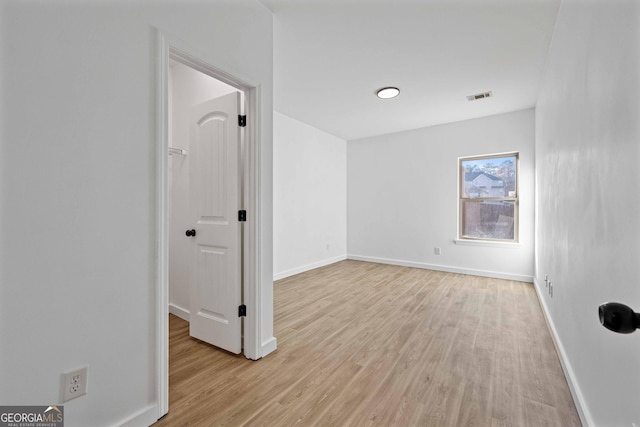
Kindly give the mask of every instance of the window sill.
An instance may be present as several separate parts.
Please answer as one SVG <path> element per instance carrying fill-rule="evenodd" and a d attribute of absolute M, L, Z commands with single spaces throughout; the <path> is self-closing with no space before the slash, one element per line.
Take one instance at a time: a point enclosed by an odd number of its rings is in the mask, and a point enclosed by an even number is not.
<path fill-rule="evenodd" d="M 510 242 L 492 241 L 482 240 L 460 239 L 454 239 L 454 243 L 457 245 L 480 246 L 489 247 L 497 247 L 506 248 L 519 249 L 522 245 L 518 242 Z"/>

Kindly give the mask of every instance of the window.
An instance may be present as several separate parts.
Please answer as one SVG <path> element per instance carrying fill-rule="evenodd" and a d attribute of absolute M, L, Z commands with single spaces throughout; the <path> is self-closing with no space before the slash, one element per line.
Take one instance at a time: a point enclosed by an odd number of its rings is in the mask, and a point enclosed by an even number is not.
<path fill-rule="evenodd" d="M 459 158 L 460 185 L 459 190 L 459 239 L 487 240 L 518 242 L 518 153 L 507 153 L 490 155 Z"/>

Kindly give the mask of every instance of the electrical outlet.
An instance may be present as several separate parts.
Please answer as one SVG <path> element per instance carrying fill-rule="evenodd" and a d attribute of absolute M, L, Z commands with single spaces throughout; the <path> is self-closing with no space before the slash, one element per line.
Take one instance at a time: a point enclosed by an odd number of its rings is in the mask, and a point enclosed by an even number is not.
<path fill-rule="evenodd" d="M 88 365 L 79 369 L 62 374 L 63 382 L 63 402 L 71 400 L 83 395 L 87 393 L 88 377 Z"/>
<path fill-rule="evenodd" d="M 439 247 L 435 247 L 434 250 L 434 254 L 437 255 L 441 255 L 441 248 Z"/>
<path fill-rule="evenodd" d="M 549 294 L 552 299 L 553 297 L 553 285 L 550 281 L 549 283 Z"/>

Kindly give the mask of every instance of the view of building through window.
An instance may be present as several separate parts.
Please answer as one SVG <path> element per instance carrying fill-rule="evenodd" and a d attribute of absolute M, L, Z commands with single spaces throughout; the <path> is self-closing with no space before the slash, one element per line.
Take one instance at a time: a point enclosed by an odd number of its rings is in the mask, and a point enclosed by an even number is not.
<path fill-rule="evenodd" d="M 517 216 L 518 204 L 517 183 L 518 153 L 460 158 L 459 166 L 461 179 L 460 194 L 460 238 L 517 241 Z"/>

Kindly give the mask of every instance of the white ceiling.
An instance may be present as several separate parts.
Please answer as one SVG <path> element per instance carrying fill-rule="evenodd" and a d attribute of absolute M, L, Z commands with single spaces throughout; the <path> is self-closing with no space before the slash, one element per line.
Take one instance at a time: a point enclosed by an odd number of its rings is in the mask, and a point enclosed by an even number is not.
<path fill-rule="evenodd" d="M 560 0 L 262 0 L 274 13 L 274 107 L 277 111 L 344 139 L 349 140 L 524 109 L 535 105 Z M 385 86 L 398 86 L 402 91 L 399 97 L 389 100 L 376 99 L 375 90 Z M 493 98 L 469 102 L 465 96 L 492 90 Z"/>

